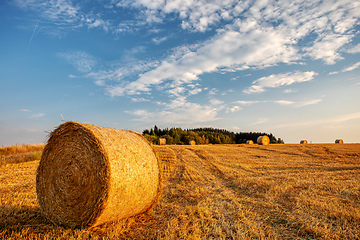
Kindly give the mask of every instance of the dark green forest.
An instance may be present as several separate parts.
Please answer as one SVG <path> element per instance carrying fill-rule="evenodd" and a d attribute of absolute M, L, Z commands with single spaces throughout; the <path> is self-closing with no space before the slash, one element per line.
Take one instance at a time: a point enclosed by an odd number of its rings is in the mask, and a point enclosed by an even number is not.
<path fill-rule="evenodd" d="M 202 128 L 188 129 L 184 130 L 180 128 L 160 129 L 155 124 L 154 128 L 144 130 L 142 133 L 145 138 L 154 144 L 158 144 L 159 138 L 166 138 L 166 144 L 178 144 L 180 145 L 185 144 L 189 144 L 190 141 L 194 140 L 196 144 L 237 144 L 246 143 L 247 140 L 252 140 L 255 144 L 258 137 L 263 135 L 267 135 L 270 139 L 270 143 L 274 144 L 277 143 L 284 143 L 281 138 L 276 138 L 273 134 L 258 132 L 243 132 L 235 133 L 224 129 L 208 128 Z"/>

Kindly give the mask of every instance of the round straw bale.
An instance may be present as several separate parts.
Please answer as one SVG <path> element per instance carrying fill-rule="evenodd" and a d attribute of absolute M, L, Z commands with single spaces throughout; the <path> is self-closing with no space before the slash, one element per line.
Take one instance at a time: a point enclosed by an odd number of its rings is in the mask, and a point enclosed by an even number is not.
<path fill-rule="evenodd" d="M 134 132 L 101 127 L 73 122 L 66 122 L 52 132 L 45 147 L 37 170 L 36 181 L 37 198 L 43 215 L 52 222 L 59 225 L 72 228 L 96 226 L 108 222 L 131 216 L 148 211 L 154 206 L 160 194 L 161 179 L 159 164 L 153 148 L 143 136 Z"/>
<path fill-rule="evenodd" d="M 159 138 L 158 143 L 160 145 L 166 145 L 166 138 Z"/>
<path fill-rule="evenodd" d="M 300 144 L 307 144 L 308 143 L 307 140 L 302 140 L 301 139 Z"/>
<path fill-rule="evenodd" d="M 259 136 L 257 139 L 257 143 L 260 145 L 268 145 L 270 142 L 270 140 L 268 136 L 264 135 L 263 136 Z"/>
<path fill-rule="evenodd" d="M 253 141 L 252 140 L 248 140 L 247 139 L 246 144 L 253 144 Z"/>
<path fill-rule="evenodd" d="M 189 145 L 196 145 L 196 142 L 194 140 L 190 140 L 192 141 L 189 141 Z"/>
<path fill-rule="evenodd" d="M 343 144 L 343 140 L 341 139 L 337 139 L 336 138 L 335 143 L 342 144 Z"/>

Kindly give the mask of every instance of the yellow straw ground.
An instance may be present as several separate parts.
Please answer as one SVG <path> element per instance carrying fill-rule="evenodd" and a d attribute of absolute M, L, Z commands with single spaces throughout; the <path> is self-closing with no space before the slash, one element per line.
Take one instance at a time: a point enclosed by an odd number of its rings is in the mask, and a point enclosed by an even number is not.
<path fill-rule="evenodd" d="M 73 230 L 55 226 L 42 217 L 36 198 L 35 181 L 36 168 L 40 161 L 34 161 L 16 164 L 0 164 L 0 238 L 19 239 L 68 239 L 72 238 L 91 239 L 306 239 L 360 239 L 360 159 L 360 144 L 348 144 L 264 145 L 237 145 L 155 146 L 156 154 L 160 160 L 163 177 L 163 191 L 158 203 L 150 213 L 140 215 L 88 229 Z"/>

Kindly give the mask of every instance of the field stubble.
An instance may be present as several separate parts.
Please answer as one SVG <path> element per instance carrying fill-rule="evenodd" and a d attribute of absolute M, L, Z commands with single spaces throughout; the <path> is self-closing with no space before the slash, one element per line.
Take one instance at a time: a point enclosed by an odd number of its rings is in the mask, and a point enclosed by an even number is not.
<path fill-rule="evenodd" d="M 36 198 L 35 183 L 35 173 L 39 161 L 34 161 L 15 164 L 4 164 L 0 166 L 0 238 L 13 239 L 137 239 L 315 239 L 360 239 L 360 159 L 360 144 L 329 144 L 289 145 L 260 145 L 210 145 L 188 146 L 154 146 L 163 170 L 163 190 L 161 198 L 152 212 L 121 220 L 90 229 L 67 229 L 53 225 L 42 217 Z"/>

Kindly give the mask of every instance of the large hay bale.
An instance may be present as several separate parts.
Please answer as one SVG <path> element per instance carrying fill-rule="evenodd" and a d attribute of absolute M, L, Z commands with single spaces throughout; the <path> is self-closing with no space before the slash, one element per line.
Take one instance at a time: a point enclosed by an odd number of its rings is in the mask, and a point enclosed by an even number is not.
<path fill-rule="evenodd" d="M 259 136 L 257 139 L 257 143 L 260 145 L 268 145 L 270 142 L 270 140 L 268 136 L 264 135 L 263 136 Z"/>
<path fill-rule="evenodd" d="M 343 144 L 343 140 L 341 139 L 337 139 L 336 138 L 335 143 L 339 144 Z"/>
<path fill-rule="evenodd" d="M 252 140 L 248 140 L 247 139 L 246 144 L 253 144 L 253 141 Z"/>
<path fill-rule="evenodd" d="M 308 143 L 307 140 L 302 140 L 301 139 L 300 144 L 307 144 Z"/>
<path fill-rule="evenodd" d="M 191 140 L 190 142 L 189 140 L 189 145 L 196 145 L 196 144 L 195 140 Z"/>
<path fill-rule="evenodd" d="M 160 145 L 166 145 L 166 138 L 159 138 L 158 143 Z"/>
<path fill-rule="evenodd" d="M 148 211 L 154 206 L 159 196 L 161 183 L 160 169 L 154 150 L 143 136 L 134 132 L 101 127 L 73 122 L 66 122 L 52 132 L 45 147 L 37 170 L 36 181 L 36 188 L 39 205 L 45 217 L 55 224 L 73 228 L 95 226 Z"/>

